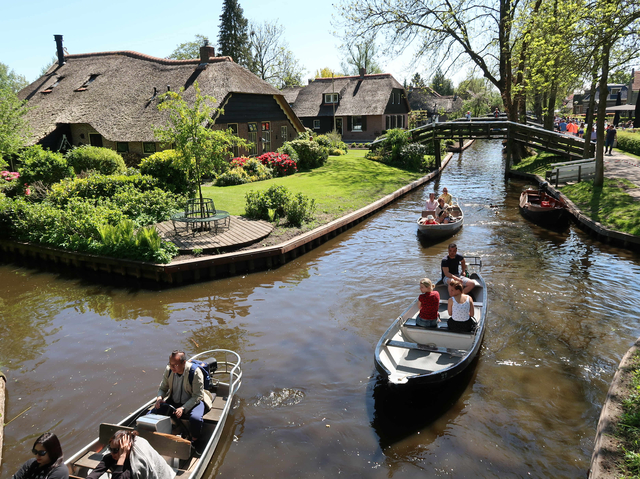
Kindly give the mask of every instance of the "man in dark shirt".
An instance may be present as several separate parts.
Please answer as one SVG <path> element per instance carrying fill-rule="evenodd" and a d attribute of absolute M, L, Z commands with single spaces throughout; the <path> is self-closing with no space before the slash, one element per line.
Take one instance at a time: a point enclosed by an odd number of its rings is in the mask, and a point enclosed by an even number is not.
<path fill-rule="evenodd" d="M 617 132 L 614 125 L 609 125 L 605 133 L 605 154 L 612 155 L 612 151 Z"/>
<path fill-rule="evenodd" d="M 464 272 L 466 271 L 466 263 L 464 257 L 461 255 L 457 254 L 457 247 L 456 243 L 451 243 L 448 247 L 448 255 L 441 261 L 442 278 L 444 283 L 447 284 L 453 279 L 460 281 L 463 285 L 463 291 L 466 295 L 476 286 L 476 282 L 464 276 Z"/>

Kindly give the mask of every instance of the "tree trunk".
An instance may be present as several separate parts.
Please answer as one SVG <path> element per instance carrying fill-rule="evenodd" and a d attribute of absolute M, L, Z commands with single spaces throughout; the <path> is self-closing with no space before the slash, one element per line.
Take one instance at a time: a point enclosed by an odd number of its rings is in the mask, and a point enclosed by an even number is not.
<path fill-rule="evenodd" d="M 593 114 L 595 106 L 595 97 L 597 85 L 597 79 L 598 78 L 594 77 L 591 84 L 590 93 L 590 97 L 589 104 L 587 108 L 587 116 L 586 120 L 587 126 L 584 136 L 585 140 L 585 144 L 583 152 L 583 158 L 591 158 L 593 154 L 591 140 L 591 136 L 593 129 Z"/>
<path fill-rule="evenodd" d="M 544 124 L 543 113 L 543 96 L 540 92 L 536 92 L 534 96 L 534 114 L 538 119 L 539 123 L 541 120 Z"/>
<path fill-rule="evenodd" d="M 594 187 L 602 187 L 604 183 L 604 148 L 605 134 L 604 125 L 605 121 L 608 92 L 607 81 L 608 81 L 609 63 L 611 45 L 607 42 L 603 43 L 602 60 L 602 67 L 599 85 L 599 96 L 597 126 L 597 141 L 595 158 L 596 160 L 596 168 L 594 182 Z"/>
<path fill-rule="evenodd" d="M 548 95 L 547 112 L 544 123 L 544 128 L 552 132 L 554 128 L 555 106 L 557 94 L 557 87 L 554 81 L 549 90 Z"/>

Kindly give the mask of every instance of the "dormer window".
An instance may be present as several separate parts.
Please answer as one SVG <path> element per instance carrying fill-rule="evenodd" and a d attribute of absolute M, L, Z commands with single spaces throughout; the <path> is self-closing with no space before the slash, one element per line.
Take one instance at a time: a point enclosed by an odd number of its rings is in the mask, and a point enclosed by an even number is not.
<path fill-rule="evenodd" d="M 82 86 L 76 89 L 75 91 L 83 91 L 87 90 L 87 87 L 97 78 L 98 74 L 92 74 L 85 82 Z"/>
<path fill-rule="evenodd" d="M 325 93 L 324 96 L 324 103 L 329 104 L 337 104 L 339 96 L 338 93 Z"/>
<path fill-rule="evenodd" d="M 48 87 L 40 93 L 51 93 L 54 87 L 55 88 L 57 86 L 64 77 L 61 76 L 56 78 L 55 82 Z"/>

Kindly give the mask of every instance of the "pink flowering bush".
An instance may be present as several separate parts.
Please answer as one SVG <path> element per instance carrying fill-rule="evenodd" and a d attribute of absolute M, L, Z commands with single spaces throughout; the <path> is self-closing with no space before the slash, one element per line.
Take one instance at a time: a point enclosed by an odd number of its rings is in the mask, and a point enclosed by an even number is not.
<path fill-rule="evenodd" d="M 264 165 L 273 170 L 275 176 L 279 177 L 291 175 L 297 172 L 297 164 L 286 154 L 275 152 L 269 152 L 257 157 L 258 160 Z"/>
<path fill-rule="evenodd" d="M 0 171 L 0 193 L 2 193 L 9 197 L 12 197 L 23 194 L 28 196 L 32 193 L 29 187 L 25 182 L 24 187 L 17 181 L 20 176 L 18 172 L 5 171 Z"/>

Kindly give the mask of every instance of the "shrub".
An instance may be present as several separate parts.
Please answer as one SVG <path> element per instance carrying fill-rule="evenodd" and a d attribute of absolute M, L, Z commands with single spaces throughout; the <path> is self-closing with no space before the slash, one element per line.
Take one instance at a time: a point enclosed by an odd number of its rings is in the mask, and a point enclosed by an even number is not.
<path fill-rule="evenodd" d="M 216 186 L 225 186 L 245 184 L 250 182 L 249 176 L 243 168 L 237 167 L 228 170 L 216 179 Z"/>
<path fill-rule="evenodd" d="M 289 224 L 300 227 L 303 222 L 312 220 L 316 207 L 315 200 L 304 196 L 302 193 L 298 193 L 298 194 L 290 198 L 286 205 L 286 219 Z"/>
<path fill-rule="evenodd" d="M 133 185 L 127 185 L 127 187 L 120 190 L 109 200 L 103 200 L 104 204 L 112 204 L 114 208 L 120 211 L 134 222 L 137 227 L 161 222 L 169 220 L 172 213 L 182 209 L 185 203 L 185 197 L 157 188 L 151 190 L 141 191 L 134 188 Z"/>
<path fill-rule="evenodd" d="M 397 166 L 411 170 L 418 171 L 422 170 L 425 164 L 424 160 L 427 150 L 425 145 L 418 143 L 410 143 L 410 144 L 403 146 L 400 152 L 399 162 L 397 162 Z"/>
<path fill-rule="evenodd" d="M 128 152 L 121 155 L 125 164 L 129 168 L 139 168 L 142 160 L 143 159 L 143 155 L 139 153 L 132 152 Z"/>
<path fill-rule="evenodd" d="M 309 140 L 309 141 L 317 136 L 318 136 L 314 131 L 308 128 L 305 128 L 305 131 L 298 134 L 296 140 Z"/>
<path fill-rule="evenodd" d="M 250 158 L 243 156 L 242 157 L 238 157 L 234 158 L 230 161 L 230 166 L 231 168 L 240 167 L 244 167 L 244 166 L 246 162 Z"/>
<path fill-rule="evenodd" d="M 312 169 L 323 165 L 326 161 L 329 155 L 328 149 L 323 147 L 314 141 L 306 140 L 295 140 L 290 142 L 291 146 L 295 149 L 298 155 L 298 160 L 297 165 L 299 169 Z"/>
<path fill-rule="evenodd" d="M 168 243 L 162 240 L 155 227 L 149 227 L 141 228 L 135 231 L 133 222 L 129 220 L 124 220 L 115 225 L 107 224 L 99 227 L 100 242 L 93 245 L 93 249 L 102 254 L 110 256 L 139 259 L 161 263 L 169 263 L 178 253 L 177 247 L 172 243 Z"/>
<path fill-rule="evenodd" d="M 74 171 L 72 167 L 68 165 L 67 161 L 62 154 L 48 150 L 44 150 L 39 144 L 25 149 L 21 155 L 21 164 L 19 171 L 22 178 L 21 181 L 30 184 L 39 181 L 48 186 L 58 182 L 65 178 L 74 176 Z"/>
<path fill-rule="evenodd" d="M 158 180 L 157 185 L 161 188 L 174 193 L 188 196 L 192 195 L 195 190 L 194 186 L 189 180 L 187 171 L 180 167 L 177 160 L 177 153 L 173 150 L 166 150 L 152 154 L 140 162 L 140 173 L 144 175 L 150 175 Z"/>
<path fill-rule="evenodd" d="M 622 150 L 629 153 L 640 156 L 640 134 L 617 134 L 617 147 Z"/>
<path fill-rule="evenodd" d="M 338 148 L 330 148 L 329 150 L 329 154 L 332 156 L 340 156 L 345 154 L 347 153 L 343 150 Z"/>
<path fill-rule="evenodd" d="M 20 178 L 21 176 L 19 172 L 3 171 L 0 174 L 0 193 L 1 193 L 8 197 L 14 197 L 20 195 L 27 194 L 28 187 Z"/>
<path fill-rule="evenodd" d="M 66 179 L 52 186 L 49 197 L 52 203 L 63 206 L 73 197 L 92 199 L 110 198 L 118 192 L 126 189 L 130 187 L 140 191 L 148 191 L 154 189 L 157 183 L 156 179 L 150 176 L 142 175 L 129 176 L 119 175 L 93 175 L 85 178 Z"/>
<path fill-rule="evenodd" d="M 290 159 L 291 160 L 296 163 L 297 163 L 299 158 L 297 152 L 293 146 L 292 147 L 291 142 L 287 141 L 277 150 L 278 153 L 282 153 L 288 155 Z"/>
<path fill-rule="evenodd" d="M 257 159 L 263 164 L 270 168 L 276 177 L 281 177 L 293 174 L 297 172 L 297 167 L 296 162 L 291 159 L 287 154 L 275 152 L 270 152 L 259 156 Z"/>
<path fill-rule="evenodd" d="M 322 146 L 326 148 L 330 148 L 332 145 L 332 141 L 325 135 L 319 135 L 313 138 L 313 140 L 317 142 L 320 146 Z"/>
<path fill-rule="evenodd" d="M 85 145 L 80 147 L 74 148 L 67 152 L 65 156 L 69 165 L 73 168 L 76 174 L 85 171 L 96 171 L 105 175 L 110 175 L 116 173 L 122 173 L 126 171 L 126 167 L 123 158 L 116 152 L 110 149 Z"/>
<path fill-rule="evenodd" d="M 267 180 L 272 178 L 272 170 L 266 165 L 261 162 L 260 159 L 251 158 L 246 161 L 243 168 L 249 177 L 249 181 L 251 182 Z"/>

